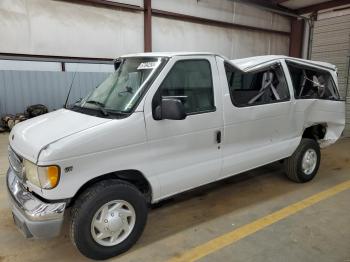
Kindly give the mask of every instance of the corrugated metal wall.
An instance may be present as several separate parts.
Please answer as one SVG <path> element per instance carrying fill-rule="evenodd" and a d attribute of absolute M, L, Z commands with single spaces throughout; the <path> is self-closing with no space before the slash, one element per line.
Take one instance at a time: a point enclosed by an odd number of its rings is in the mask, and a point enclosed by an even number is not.
<path fill-rule="evenodd" d="M 338 69 L 338 80 L 341 96 L 347 100 L 346 119 L 346 124 L 345 135 L 350 137 L 350 78 L 349 73 L 350 51 L 350 11 L 342 11 L 338 12 L 334 12 L 319 14 L 318 19 L 315 23 L 312 45 L 312 54 L 311 56 L 313 60 L 319 60 L 329 62 L 336 65 Z"/>
<path fill-rule="evenodd" d="M 0 116 L 7 114 L 12 114 L 24 112 L 27 106 L 40 103 L 48 106 L 50 110 L 61 108 L 64 105 L 69 88 L 74 76 L 75 72 L 56 72 L 34 71 L 16 71 L 9 70 L 5 71 L 0 71 Z M 72 90 L 69 101 L 71 103 L 85 96 L 95 87 L 107 77 L 108 73 L 99 73 L 77 72 L 74 79 Z"/>

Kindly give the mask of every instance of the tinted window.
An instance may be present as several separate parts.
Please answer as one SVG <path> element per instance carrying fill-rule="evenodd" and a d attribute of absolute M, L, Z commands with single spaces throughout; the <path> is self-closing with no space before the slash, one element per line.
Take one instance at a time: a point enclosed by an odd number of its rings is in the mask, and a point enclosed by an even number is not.
<path fill-rule="evenodd" d="M 291 62 L 287 62 L 288 67 L 293 84 L 295 98 L 300 99 L 314 98 L 323 99 L 327 99 L 338 100 L 339 96 L 338 92 L 331 75 L 328 71 L 318 70 L 313 68 L 307 67 Z"/>
<path fill-rule="evenodd" d="M 206 60 L 183 60 L 175 63 L 163 82 L 160 89 L 162 97 L 172 97 L 180 99 L 183 103 L 187 114 L 190 114 L 215 110 L 212 77 L 210 63 Z"/>
<path fill-rule="evenodd" d="M 228 64 L 225 64 L 226 74 L 231 97 L 231 98 L 235 106 L 249 106 L 276 102 L 287 101 L 290 97 L 288 87 L 283 71 L 280 65 L 275 65 L 266 69 L 261 70 L 254 72 L 245 73 L 238 70 Z"/>

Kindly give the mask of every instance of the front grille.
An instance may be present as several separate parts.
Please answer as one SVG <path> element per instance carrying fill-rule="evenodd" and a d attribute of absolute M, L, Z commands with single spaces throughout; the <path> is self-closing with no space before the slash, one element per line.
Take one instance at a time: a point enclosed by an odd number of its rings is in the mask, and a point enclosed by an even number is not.
<path fill-rule="evenodd" d="M 13 151 L 11 147 L 8 147 L 8 156 L 10 165 L 13 170 L 14 170 L 18 177 L 22 178 L 22 174 L 23 166 L 22 161 L 23 159 L 17 154 Z"/>

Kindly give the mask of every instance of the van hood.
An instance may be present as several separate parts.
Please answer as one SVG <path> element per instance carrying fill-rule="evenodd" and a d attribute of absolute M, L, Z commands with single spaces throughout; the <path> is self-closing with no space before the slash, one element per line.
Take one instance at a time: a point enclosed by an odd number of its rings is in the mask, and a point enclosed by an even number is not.
<path fill-rule="evenodd" d="M 56 111 L 49 113 L 27 120 L 16 125 L 12 130 L 9 137 L 9 141 L 10 145 L 15 152 L 21 156 L 35 163 L 37 162 L 41 150 L 52 143 L 69 136 L 83 131 L 85 130 L 105 123 L 111 121 L 111 119 L 100 118 L 80 113 L 65 109 L 61 109 Z"/>

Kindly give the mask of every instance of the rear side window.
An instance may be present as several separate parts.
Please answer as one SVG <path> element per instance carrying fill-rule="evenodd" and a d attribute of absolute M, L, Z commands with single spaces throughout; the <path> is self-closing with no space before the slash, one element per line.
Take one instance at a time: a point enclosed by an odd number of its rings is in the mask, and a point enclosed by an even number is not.
<path fill-rule="evenodd" d="M 339 94 L 333 79 L 331 75 L 328 71 L 315 69 L 316 68 L 307 67 L 291 62 L 287 62 L 287 64 L 293 84 L 294 93 L 296 99 L 322 99 L 339 100 Z"/>
<path fill-rule="evenodd" d="M 160 88 L 161 96 L 166 97 L 178 98 L 184 105 L 187 114 L 192 114 L 206 112 L 215 110 L 214 99 L 213 85 L 211 69 L 209 61 L 204 59 L 202 60 L 184 60 L 176 62 L 162 83 Z"/>
<path fill-rule="evenodd" d="M 231 98 L 234 105 L 239 107 L 250 106 L 272 103 L 286 101 L 290 100 L 290 96 L 287 83 L 284 74 L 283 70 L 279 64 L 277 64 L 265 69 L 253 72 L 245 73 L 238 70 L 231 66 L 230 64 L 226 63 L 225 66 L 226 74 Z"/>

